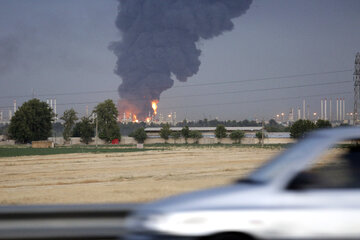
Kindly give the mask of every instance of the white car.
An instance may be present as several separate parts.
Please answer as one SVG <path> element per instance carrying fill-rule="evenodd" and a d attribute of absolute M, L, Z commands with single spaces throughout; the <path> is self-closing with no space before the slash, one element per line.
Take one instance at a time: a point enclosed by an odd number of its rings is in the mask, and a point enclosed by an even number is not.
<path fill-rule="evenodd" d="M 127 233 L 125 239 L 133 240 L 160 239 L 223 239 L 227 240 L 238 239 L 360 239 L 360 157 L 359 146 L 350 140 L 360 140 L 360 128 L 353 127 L 316 131 L 270 162 L 257 170 L 245 179 L 227 186 L 172 197 L 152 203 L 143 205 L 127 218 L 126 223 Z M 337 143 L 343 143 L 340 147 L 330 149 Z"/>

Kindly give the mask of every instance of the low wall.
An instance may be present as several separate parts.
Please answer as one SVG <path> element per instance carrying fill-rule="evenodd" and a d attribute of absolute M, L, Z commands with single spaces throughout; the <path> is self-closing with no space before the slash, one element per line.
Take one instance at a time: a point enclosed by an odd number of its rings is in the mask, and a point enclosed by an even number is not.
<path fill-rule="evenodd" d="M 51 137 L 47 139 L 53 142 L 57 145 L 78 145 L 85 144 L 81 142 L 81 138 L 77 137 L 72 137 L 66 144 L 62 137 L 57 137 L 55 138 Z M 264 138 L 264 144 L 283 144 L 292 143 L 296 141 L 290 138 Z M 119 145 L 135 145 L 138 143 L 132 137 L 122 136 Z M 161 144 L 165 143 L 164 139 L 158 137 L 156 138 L 147 138 L 143 144 Z M 199 138 L 199 144 L 216 144 L 220 141 L 216 138 Z M 258 139 L 254 137 L 244 137 L 241 142 L 243 144 L 258 144 Z M 180 138 L 175 140 L 171 137 L 166 143 L 172 144 L 185 144 L 185 138 Z M 220 143 L 225 144 L 232 144 L 234 141 L 229 138 L 221 139 Z M 104 140 L 98 139 L 97 144 L 101 145 L 106 144 Z M 189 138 L 187 143 L 191 144 L 195 142 L 195 140 Z M 95 145 L 96 143 L 95 138 L 92 138 L 93 141 L 88 145 Z"/>

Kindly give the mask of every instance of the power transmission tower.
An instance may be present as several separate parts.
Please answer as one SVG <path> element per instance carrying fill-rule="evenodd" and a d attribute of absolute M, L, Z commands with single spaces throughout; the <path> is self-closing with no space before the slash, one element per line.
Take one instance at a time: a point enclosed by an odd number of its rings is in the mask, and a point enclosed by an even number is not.
<path fill-rule="evenodd" d="M 359 119 L 360 107 L 360 53 L 359 51 L 356 55 L 355 60 L 354 83 L 354 108 L 353 117 L 354 125 L 358 124 Z"/>

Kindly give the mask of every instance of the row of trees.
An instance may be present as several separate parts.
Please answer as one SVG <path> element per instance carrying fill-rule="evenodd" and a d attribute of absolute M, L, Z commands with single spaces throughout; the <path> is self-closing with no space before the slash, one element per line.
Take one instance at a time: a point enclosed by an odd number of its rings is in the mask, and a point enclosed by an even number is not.
<path fill-rule="evenodd" d="M 201 132 L 196 130 L 190 130 L 188 125 L 183 127 L 180 132 L 176 131 L 171 131 L 170 124 L 166 124 L 161 127 L 160 133 L 160 137 L 164 139 L 166 144 L 169 138 L 173 138 L 175 142 L 182 136 L 185 140 L 186 145 L 189 139 L 194 139 L 194 143 L 198 143 L 203 136 Z M 228 136 L 226 129 L 224 125 L 218 125 L 215 130 L 215 137 L 219 140 L 219 144 L 223 138 L 230 137 L 235 143 L 240 144 L 242 139 L 245 137 L 245 132 L 239 130 L 231 132 Z M 147 135 L 143 127 L 141 127 L 132 132 L 129 136 L 134 138 L 138 143 L 143 143 L 147 139 Z M 259 140 L 259 144 L 267 135 L 260 131 L 256 133 L 256 136 Z"/>
<path fill-rule="evenodd" d="M 78 137 L 85 143 L 89 143 L 95 135 L 95 127 L 98 131 L 98 137 L 106 142 L 109 142 L 114 139 L 121 139 L 120 128 L 117 121 L 118 112 L 115 105 L 112 100 L 106 100 L 96 106 L 91 117 L 84 117 L 79 120 L 74 109 L 66 110 L 60 119 L 64 121 L 63 128 L 63 136 L 65 141 L 69 141 L 71 136 Z M 20 143 L 28 143 L 32 141 L 45 140 L 52 135 L 53 122 L 55 116 L 49 105 L 37 99 L 33 99 L 24 103 L 15 114 L 7 128 L 1 128 L 2 132 L 7 132 L 8 136 Z M 308 120 L 297 120 L 290 128 L 290 136 L 293 138 L 302 138 L 306 133 L 315 129 L 322 128 L 331 127 L 330 122 L 325 120 L 319 120 L 315 123 Z M 169 124 L 163 124 L 159 135 L 167 142 L 170 137 L 176 140 L 183 136 L 187 144 L 189 138 L 194 139 L 196 143 L 203 137 L 201 132 L 197 131 L 191 131 L 188 125 L 183 126 L 180 132 L 171 131 Z M 246 134 L 242 131 L 235 131 L 227 135 L 225 125 L 217 124 L 215 132 L 215 136 L 221 143 L 221 139 L 229 137 L 236 143 L 240 143 Z M 147 137 L 144 127 L 140 127 L 133 131 L 129 136 L 133 136 L 139 143 L 143 143 Z M 273 129 L 279 129 L 279 125 L 275 121 L 271 120 L 266 128 Z M 256 136 L 260 141 L 266 137 L 263 132 L 257 132 Z M 198 122 L 207 125 L 211 124 L 205 119 Z"/>
<path fill-rule="evenodd" d="M 63 136 L 65 141 L 69 141 L 71 136 L 81 137 L 82 142 L 88 144 L 94 136 L 95 130 L 97 126 L 99 138 L 107 142 L 109 142 L 114 139 L 120 139 L 121 137 L 119 125 L 117 123 L 118 112 L 115 105 L 112 100 L 106 100 L 95 107 L 92 117 L 84 117 L 79 120 L 74 109 L 66 110 L 60 119 L 64 121 L 63 128 Z M 20 143 L 29 143 L 33 141 L 45 140 L 52 135 L 52 131 L 55 114 L 48 104 L 37 99 L 33 99 L 24 103 L 16 112 L 10 123 L 8 130 L 8 135 L 10 139 L 13 139 Z"/>
<path fill-rule="evenodd" d="M 332 126 L 330 122 L 326 120 L 319 120 L 315 123 L 309 120 L 304 120 L 300 119 L 293 123 L 291 127 L 290 128 L 290 135 L 291 137 L 296 139 L 303 138 L 306 134 L 307 133 L 316 129 L 327 128 L 331 128 Z"/>

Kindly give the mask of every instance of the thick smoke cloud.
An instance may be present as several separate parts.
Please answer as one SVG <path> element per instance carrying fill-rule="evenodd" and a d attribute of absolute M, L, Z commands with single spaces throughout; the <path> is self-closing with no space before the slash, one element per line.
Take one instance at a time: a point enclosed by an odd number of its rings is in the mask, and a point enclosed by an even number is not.
<path fill-rule="evenodd" d="M 151 100 L 160 99 L 160 94 L 173 86 L 174 76 L 180 81 L 185 81 L 198 72 L 200 64 L 199 57 L 201 52 L 195 44 L 201 39 L 209 39 L 217 36 L 226 31 L 231 31 L 234 26 L 232 19 L 238 17 L 246 12 L 253 0 L 119 0 L 118 15 L 115 24 L 122 34 L 122 40 L 112 43 L 110 47 L 118 58 L 116 64 L 115 73 L 121 77 L 122 83 L 119 87 L 119 93 L 124 103 L 124 107 L 120 106 L 120 113 L 131 105 L 132 111 L 138 114 L 140 118 L 144 119 L 151 109 Z"/>

